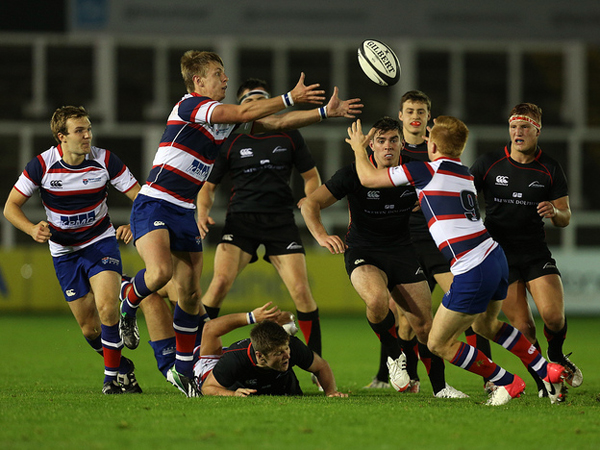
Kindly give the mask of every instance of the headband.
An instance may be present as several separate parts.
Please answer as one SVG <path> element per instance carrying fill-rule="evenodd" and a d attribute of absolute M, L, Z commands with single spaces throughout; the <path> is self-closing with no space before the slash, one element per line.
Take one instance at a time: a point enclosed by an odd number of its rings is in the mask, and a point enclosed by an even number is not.
<path fill-rule="evenodd" d="M 267 99 L 270 98 L 270 94 L 264 90 L 259 89 L 255 89 L 248 92 L 239 99 L 239 104 L 241 104 L 244 100 L 250 96 L 255 95 L 259 95 L 263 96 Z"/>
<path fill-rule="evenodd" d="M 531 118 L 527 116 L 521 115 L 514 115 L 510 117 L 508 121 L 510 125 L 513 121 L 525 121 L 531 123 L 539 132 L 541 129 L 542 125 Z"/>

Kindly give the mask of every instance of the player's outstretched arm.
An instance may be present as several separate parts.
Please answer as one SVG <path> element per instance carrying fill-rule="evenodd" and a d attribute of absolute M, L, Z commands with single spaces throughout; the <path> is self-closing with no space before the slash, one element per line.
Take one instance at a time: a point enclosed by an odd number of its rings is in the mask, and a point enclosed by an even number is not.
<path fill-rule="evenodd" d="M 41 221 L 36 224 L 32 223 L 26 216 L 23 211 L 22 208 L 29 198 L 22 194 L 13 187 L 5 204 L 3 213 L 7 220 L 18 229 L 31 236 L 34 241 L 40 243 L 44 243 L 51 239 L 51 232 L 48 223 L 45 221 Z"/>
<path fill-rule="evenodd" d="M 354 152 L 357 172 L 362 185 L 369 188 L 390 187 L 393 185 L 388 175 L 388 169 L 376 169 L 369 161 L 367 155 L 366 149 L 376 130 L 372 128 L 366 136 L 362 133 L 362 127 L 360 118 L 348 128 L 348 136 L 345 140 L 351 147 Z"/>
<path fill-rule="evenodd" d="M 355 98 L 347 100 L 341 100 L 338 95 L 339 92 L 336 86 L 334 92 L 327 105 L 319 108 L 308 110 L 301 110 L 280 114 L 270 115 L 259 120 L 254 123 L 253 132 L 257 133 L 276 130 L 295 129 L 304 127 L 321 121 L 328 118 L 353 118 L 362 112 L 363 105 L 360 98 Z"/>
<path fill-rule="evenodd" d="M 322 358 L 318 354 L 314 353 L 314 357 L 313 364 L 309 367 L 308 371 L 315 374 L 326 396 L 331 397 L 348 397 L 348 394 L 339 392 L 337 390 L 334 375 L 327 361 Z"/>
<path fill-rule="evenodd" d="M 218 383 L 211 371 L 204 381 L 202 385 L 201 391 L 204 396 L 227 396 L 246 397 L 257 392 L 253 389 L 239 388 L 235 391 L 228 390 L 227 388 Z"/>
<path fill-rule="evenodd" d="M 325 185 L 320 185 L 314 192 L 304 199 L 301 206 L 301 212 L 307 227 L 319 245 L 327 249 L 333 254 L 345 253 L 345 243 L 336 235 L 329 235 L 321 219 L 321 210 L 333 205 L 337 200 Z"/>
<path fill-rule="evenodd" d="M 211 123 L 216 124 L 230 124 L 251 122 L 276 113 L 296 104 L 321 104 L 325 99 L 324 95 L 326 91 L 318 89 L 321 86 L 317 83 L 306 86 L 304 83 L 305 77 L 304 73 L 301 73 L 300 79 L 295 87 L 288 93 L 258 102 L 247 102 L 241 105 L 225 104 L 218 105 L 214 110 L 211 117 Z"/>

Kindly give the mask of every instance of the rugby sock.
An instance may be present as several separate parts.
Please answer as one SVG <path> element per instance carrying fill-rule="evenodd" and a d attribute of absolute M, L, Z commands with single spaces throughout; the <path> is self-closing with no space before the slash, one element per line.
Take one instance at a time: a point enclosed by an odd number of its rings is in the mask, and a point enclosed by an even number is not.
<path fill-rule="evenodd" d="M 379 368 L 376 377 L 377 380 L 382 381 L 388 383 L 389 371 L 387 367 L 387 353 L 383 344 L 380 344 L 380 353 Z"/>
<path fill-rule="evenodd" d="M 203 305 L 209 318 L 212 319 L 218 317 L 220 310 L 220 308 L 218 307 L 212 307 L 205 305 Z"/>
<path fill-rule="evenodd" d="M 195 315 L 189 314 L 182 310 L 178 304 L 175 307 L 173 317 L 173 325 L 176 337 L 176 352 L 175 369 L 180 374 L 192 378 L 193 376 L 193 353 L 197 331 L 199 326 L 199 315 Z"/>
<path fill-rule="evenodd" d="M 166 377 L 167 375 L 167 371 L 175 364 L 176 354 L 176 337 L 170 337 L 168 338 L 156 341 L 149 341 L 150 346 L 152 347 L 159 371 Z"/>
<path fill-rule="evenodd" d="M 461 342 L 457 352 L 450 362 L 454 365 L 459 367 L 488 379 L 498 386 L 506 386 L 514 381 L 514 375 L 510 373 L 492 361 L 484 354 L 476 348 Z"/>
<path fill-rule="evenodd" d="M 409 342 L 401 338 L 397 338 L 402 350 L 406 356 L 407 360 L 407 371 L 409 375 L 411 380 L 419 380 L 417 369 L 418 362 L 419 358 L 415 350 L 418 344 L 417 338 L 413 337 Z"/>
<path fill-rule="evenodd" d="M 119 335 L 118 327 L 118 323 L 112 326 L 101 325 L 101 337 L 103 349 L 103 354 L 105 367 L 104 374 L 105 374 L 104 383 L 117 380 L 118 371 L 121 361 L 121 350 L 123 347 L 123 343 Z"/>
<path fill-rule="evenodd" d="M 530 374 L 536 383 L 538 391 L 538 392 L 543 389 L 545 390 L 545 386 L 542 380 L 539 376 L 537 372 L 530 365 L 527 369 Z M 533 344 L 537 350 L 541 353 L 541 347 L 538 340 L 536 338 L 536 342 Z"/>
<path fill-rule="evenodd" d="M 296 309 L 296 314 L 298 321 L 298 325 L 304 336 L 307 346 L 316 353 L 321 356 L 322 354 L 322 345 L 320 323 L 319 312 L 318 308 L 311 312 L 301 312 Z"/>
<path fill-rule="evenodd" d="M 546 377 L 547 373 L 547 361 L 543 358 L 541 354 L 525 337 L 522 333 L 512 326 L 504 322 L 493 340 L 520 358 L 523 363 L 527 368 L 531 367 L 538 375 L 542 379 Z"/>
<path fill-rule="evenodd" d="M 399 357 L 402 351 L 398 340 L 395 323 L 395 318 L 391 310 L 388 310 L 388 314 L 382 322 L 374 323 L 367 319 L 369 324 L 379 339 L 382 345 L 383 345 L 388 356 L 395 360 Z"/>
<path fill-rule="evenodd" d="M 480 335 L 475 333 L 470 326 L 465 332 L 466 340 L 467 344 L 477 348 L 485 354 L 489 358 L 491 358 L 491 348 L 489 340 Z"/>
<path fill-rule="evenodd" d="M 433 390 L 434 394 L 436 394 L 440 391 L 445 388 L 446 384 L 445 379 L 445 367 L 443 359 L 433 354 L 426 345 L 419 343 L 418 345 L 420 357 L 426 368 Z"/>
<path fill-rule="evenodd" d="M 565 323 L 563 328 L 557 332 L 551 330 L 544 324 L 544 334 L 547 340 L 548 344 L 548 358 L 552 361 L 561 361 L 564 355 L 563 350 L 563 345 L 566 338 L 567 330 L 567 322 L 565 318 Z"/>
<path fill-rule="evenodd" d="M 96 337 L 97 338 L 91 339 L 85 338 L 88 343 L 93 349 L 95 351 L 101 355 L 103 355 L 103 350 L 101 334 Z"/>
<path fill-rule="evenodd" d="M 141 300 L 153 293 L 146 285 L 144 278 L 146 271 L 145 267 L 137 273 L 132 279 L 130 284 L 131 286 L 128 290 L 126 299 L 122 303 L 121 312 L 131 316 L 135 316 Z"/>
<path fill-rule="evenodd" d="M 204 326 L 206 322 L 210 320 L 208 313 L 199 316 L 199 325 L 198 330 L 196 335 L 195 344 L 194 348 L 200 346 L 201 344 L 202 335 Z"/>

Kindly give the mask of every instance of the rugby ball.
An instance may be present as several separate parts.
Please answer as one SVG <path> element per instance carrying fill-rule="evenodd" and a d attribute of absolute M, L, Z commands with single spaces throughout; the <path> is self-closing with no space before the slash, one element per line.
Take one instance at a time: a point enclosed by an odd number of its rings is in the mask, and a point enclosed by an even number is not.
<path fill-rule="evenodd" d="M 370 80 L 382 86 L 391 86 L 395 84 L 399 81 L 401 74 L 401 67 L 398 58 L 390 47 L 381 41 L 370 39 L 362 42 L 358 50 L 358 61 L 362 70 Z"/>

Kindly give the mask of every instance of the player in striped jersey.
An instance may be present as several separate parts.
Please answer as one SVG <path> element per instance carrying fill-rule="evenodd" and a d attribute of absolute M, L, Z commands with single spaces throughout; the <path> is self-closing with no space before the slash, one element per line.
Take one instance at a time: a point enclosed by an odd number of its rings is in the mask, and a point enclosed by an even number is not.
<path fill-rule="evenodd" d="M 43 152 L 28 163 L 10 193 L 4 209 L 4 215 L 13 225 L 40 243 L 48 242 L 59 282 L 69 306 L 89 344 L 104 357 L 105 369 L 103 393 L 142 392 L 133 374 L 134 364 L 120 354 L 123 344 L 118 331 L 119 316 L 118 307 L 119 289 L 122 267 L 117 238 L 127 243 L 133 238 L 128 224 L 115 229 L 110 221 L 106 200 L 109 183 L 133 201 L 141 187 L 129 170 L 117 156 L 108 151 L 91 145 L 92 133 L 88 114 L 83 107 L 66 106 L 56 110 L 51 119 L 51 129 L 58 144 Z M 24 215 L 23 206 L 38 189 L 48 218 L 35 224 Z"/>
<path fill-rule="evenodd" d="M 533 368 L 545 382 L 552 404 L 564 400 L 563 381 L 567 371 L 558 364 L 548 363 L 534 346 L 515 328 L 497 319 L 508 288 L 508 265 L 502 249 L 491 237 L 484 226 L 480 216 L 473 178 L 467 167 L 461 164 L 460 159 L 468 137 L 468 129 L 464 123 L 452 116 L 440 116 L 435 121 L 428 140 L 428 154 L 431 162 L 417 161 L 379 171 L 368 162 L 366 147 L 374 135 L 373 129 L 364 137 L 359 120 L 348 129 L 349 136 L 346 140 L 354 149 L 358 175 L 365 187 L 388 187 L 411 184 L 415 188 L 432 236 L 440 250 L 450 262 L 453 281 L 450 290 L 446 293 L 434 319 L 428 342 L 429 349 L 455 365 L 492 381 L 497 387 L 490 395 L 487 405 L 501 405 L 522 394 L 525 387 L 524 381 L 496 364 L 477 349 L 457 339 L 472 324 L 475 332 L 503 346 L 520 358 L 525 366 Z"/>
<path fill-rule="evenodd" d="M 286 128 L 295 128 L 317 122 L 327 117 L 353 117 L 351 112 L 353 105 L 358 105 L 359 99 L 340 101 L 335 94 L 327 105 L 313 110 L 295 111 L 282 115 L 274 114 L 296 103 L 321 104 L 324 98 L 318 84 L 305 86 L 303 73 L 296 86 L 288 93 L 258 102 L 231 105 L 220 103 L 225 97 L 228 81 L 221 58 L 215 53 L 190 50 L 181 58 L 181 71 L 188 92 L 174 107 L 170 114 L 148 178 L 133 206 L 131 223 L 136 247 L 146 267 L 122 286 L 122 314 L 120 328 L 126 347 L 135 348 L 140 342 L 135 318 L 136 310 L 142 299 L 163 287 L 171 280 L 177 293 L 177 301 L 173 321 L 177 341 L 176 364 L 167 374 L 167 379 L 189 397 L 199 395 L 192 380 L 192 354 L 199 327 L 206 315 L 200 301 L 200 278 L 202 267 L 202 241 L 194 215 L 196 196 L 209 175 L 221 144 L 242 123 L 246 124 L 239 132 L 258 132 Z"/>

